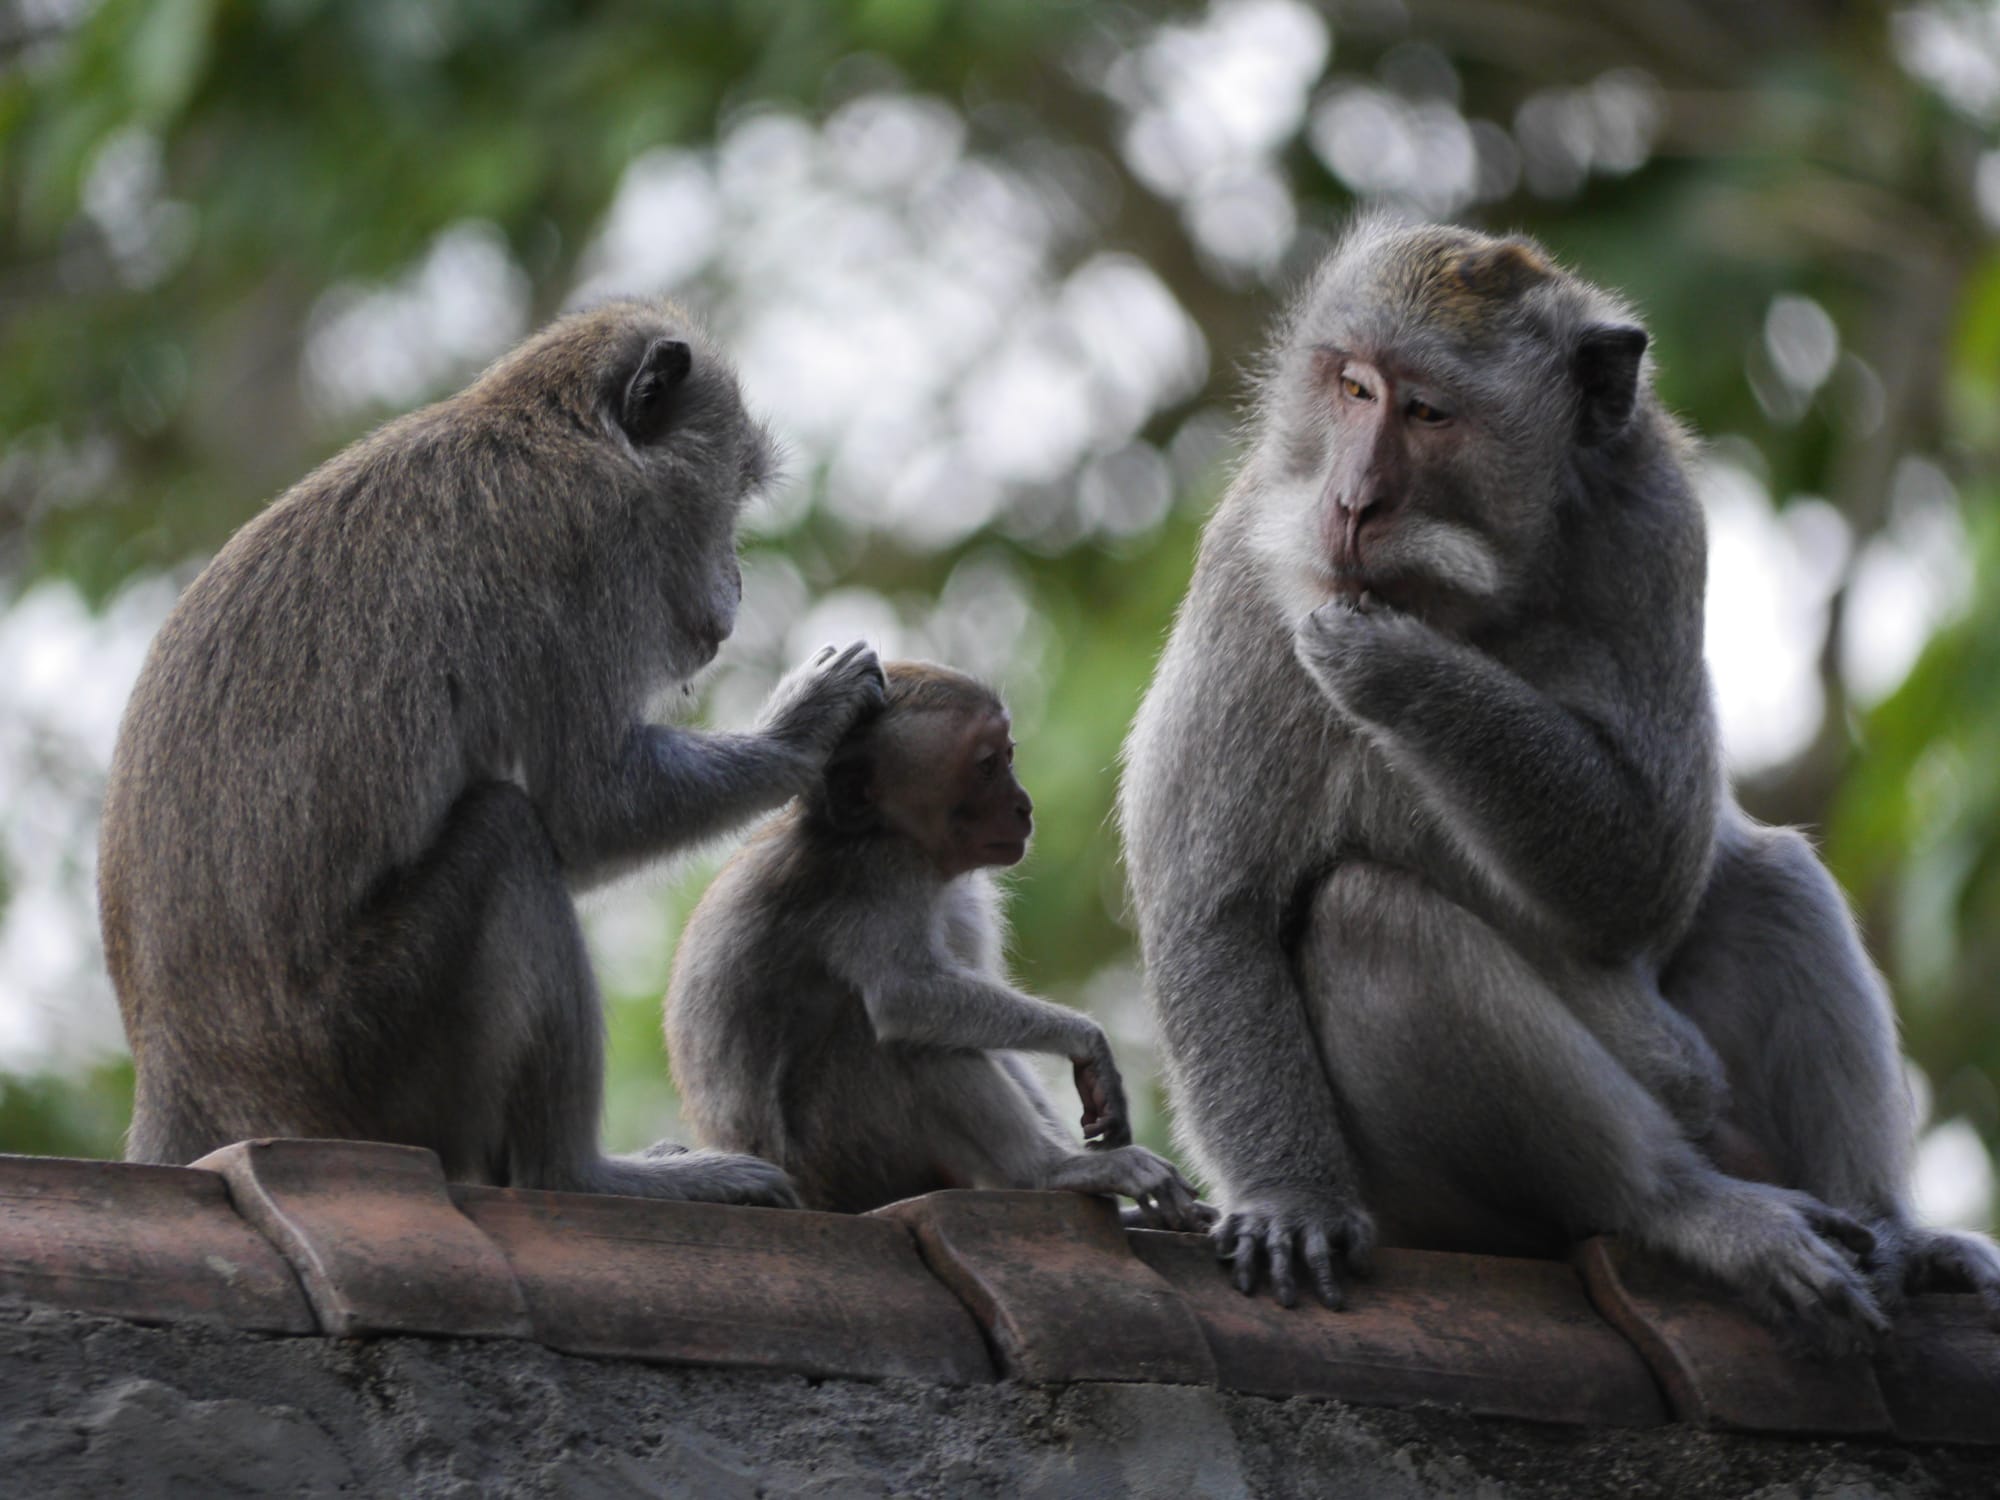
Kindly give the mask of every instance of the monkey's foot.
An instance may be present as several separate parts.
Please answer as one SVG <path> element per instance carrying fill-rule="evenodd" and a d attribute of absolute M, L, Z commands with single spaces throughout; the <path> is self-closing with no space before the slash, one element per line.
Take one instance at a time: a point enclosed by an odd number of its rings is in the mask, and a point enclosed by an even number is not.
<path fill-rule="evenodd" d="M 1785 1343 L 1811 1356 L 1828 1357 L 1871 1352 L 1879 1346 L 1890 1327 L 1864 1274 L 1877 1255 L 1876 1235 L 1855 1219 L 1803 1192 L 1721 1178 L 1722 1187 L 1698 1204 L 1682 1208 L 1669 1226 L 1663 1246 L 1733 1290 L 1751 1313 L 1779 1333 Z"/>
<path fill-rule="evenodd" d="M 1335 1310 L 1344 1305 L 1341 1275 L 1365 1272 L 1375 1239 L 1373 1218 L 1351 1197 L 1293 1189 L 1272 1189 L 1240 1199 L 1209 1233 L 1218 1258 L 1231 1264 L 1233 1285 L 1247 1296 L 1255 1291 L 1261 1269 L 1268 1276 L 1275 1298 L 1285 1307 L 1296 1305 L 1299 1263 L 1302 1259 L 1321 1303 Z"/>
<path fill-rule="evenodd" d="M 782 1169 L 757 1157 L 704 1151 L 688 1151 L 661 1142 L 640 1155 L 608 1158 L 601 1163 L 597 1190 L 651 1198 L 785 1208 L 803 1206 L 790 1179 Z"/>
<path fill-rule="evenodd" d="M 1971 1292 L 1980 1298 L 1990 1322 L 2000 1328 L 2000 1247 L 1979 1234 L 1899 1223 L 1879 1226 L 1877 1233 L 1884 1246 L 1878 1270 L 1878 1285 L 1887 1297 L 1928 1292 Z M 1880 1286 L 1883 1277 L 1891 1279 L 1891 1286 Z"/>

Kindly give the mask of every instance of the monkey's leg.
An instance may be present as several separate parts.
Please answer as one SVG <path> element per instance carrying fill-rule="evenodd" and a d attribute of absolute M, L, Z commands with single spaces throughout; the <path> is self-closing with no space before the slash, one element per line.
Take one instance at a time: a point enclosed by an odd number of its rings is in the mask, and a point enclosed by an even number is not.
<path fill-rule="evenodd" d="M 1662 977 L 1668 998 L 1700 1026 L 1722 1058 L 1730 1084 L 1730 1121 L 1771 1165 L 1775 1178 L 1862 1218 L 1877 1234 L 1876 1283 L 1884 1294 L 1931 1289 L 1976 1290 L 2000 1318 L 2000 1253 L 1986 1238 L 1915 1225 L 1906 1192 L 1915 1123 L 1900 1067 L 1892 1007 L 1882 979 L 1869 960 L 1842 895 L 1809 843 L 1793 830 L 1759 827 L 1738 815 L 1724 826 L 1711 879 L 1691 930 Z"/>
<path fill-rule="evenodd" d="M 1398 1238 L 1491 1249 L 1524 1249 L 1523 1231 L 1563 1238 L 1612 1231 L 1669 1254 L 1734 1290 L 1756 1314 L 1827 1349 L 1866 1346 L 1884 1326 L 1866 1282 L 1840 1246 L 1866 1247 L 1867 1231 L 1807 1195 L 1725 1177 L 1694 1148 L 1660 1100 L 1626 1070 L 1499 933 L 1404 871 L 1357 863 L 1341 866 L 1321 888 L 1299 955 L 1301 976 L 1375 1205 Z"/>
<path fill-rule="evenodd" d="M 419 865 L 399 876 L 356 925 L 348 952 L 323 989 L 355 1021 L 349 1030 L 367 1043 L 345 1053 L 343 1077 L 364 1080 L 372 1095 L 368 1135 L 436 1149 L 450 1176 L 536 1187 L 748 1202 L 791 1202 L 782 1172 L 753 1158 L 694 1153 L 657 1159 L 603 1159 L 596 1147 L 603 1069 L 601 1009 L 583 938 L 553 843 L 527 795 L 507 782 L 475 786 L 455 804 L 439 839 Z"/>

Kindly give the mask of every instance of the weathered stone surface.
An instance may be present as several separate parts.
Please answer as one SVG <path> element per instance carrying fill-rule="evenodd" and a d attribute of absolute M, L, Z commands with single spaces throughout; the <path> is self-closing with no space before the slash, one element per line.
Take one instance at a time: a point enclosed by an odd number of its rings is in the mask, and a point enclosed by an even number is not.
<path fill-rule="evenodd" d="M 911 1226 L 932 1270 L 967 1303 L 989 1335 L 1006 1375 L 1037 1382 L 1092 1380 L 1210 1384 L 1216 1380 L 1215 1362 L 1193 1316 L 1162 1278 L 1133 1255 L 1111 1200 L 1071 1193 L 955 1190 L 931 1194 L 879 1209 L 876 1214 Z"/>
<path fill-rule="evenodd" d="M 17 1303 L 0 1307 L 0 1491 L 37 1500 L 130 1496 L 376 1495 L 421 1500 L 498 1496 L 822 1500 L 851 1496 L 937 1497 L 947 1500 L 1565 1500 L 1613 1495 L 1619 1500 L 1954 1500 L 2000 1493 L 2000 1449 L 1765 1437 L 1689 1427 L 1581 1429 L 1469 1416 L 1459 1410 L 1367 1408 L 1332 1401 L 1248 1396 L 1201 1386 L 979 1384 L 952 1388 L 916 1381 L 862 1381 L 570 1357 L 529 1342 L 386 1337 L 364 1340 L 257 1337 L 186 1323 L 157 1328 Z"/>
<path fill-rule="evenodd" d="M 215 1173 L 175 1167 L 0 1155 L 0 1292 L 60 1306 L 154 1322 L 193 1319 L 271 1333 L 315 1332 L 313 1316 L 293 1272 L 267 1241 L 233 1212 L 224 1183 Z"/>
<path fill-rule="evenodd" d="M 659 1361 L 744 1366 L 817 1375 L 905 1376 L 956 1384 L 993 1380 L 992 1365 L 969 1313 L 927 1272 L 906 1229 L 898 1223 L 853 1216 L 460 1186 L 452 1192 L 462 1210 L 504 1253 L 528 1302 L 536 1339 L 564 1351 Z"/>
<path fill-rule="evenodd" d="M 1989 1324 L 1979 1298 L 1969 1295 L 1929 1295 L 1912 1298 L 1898 1310 L 1889 1343 L 1875 1364 L 1877 1377 L 1897 1434 L 1911 1440 L 2000 1445 L 2000 1333 Z"/>
<path fill-rule="evenodd" d="M 1274 1395 L 1312 1395 L 1374 1405 L 1445 1404 L 1481 1415 L 1596 1426 L 1646 1426 L 1666 1421 L 1665 1405 L 1643 1360 L 1594 1311 L 1573 1269 L 1562 1262 L 1398 1250 L 1378 1251 L 1372 1276 L 1348 1282 L 1346 1306 L 1337 1313 L 1307 1299 L 1287 1310 L 1265 1291 L 1249 1297 L 1235 1291 L 1204 1237 L 1135 1230 L 1130 1239 L 1136 1255 L 1168 1282 L 1200 1321 L 1225 1388 Z"/>
<path fill-rule="evenodd" d="M 1637 1252 L 1613 1238 L 1596 1237 L 1579 1246 L 1575 1259 L 1599 1312 L 1632 1341 L 1653 1368 L 1677 1417 L 1711 1426 L 1778 1433 L 1885 1434 L 1892 1428 L 1871 1364 L 1862 1356 L 1816 1361 L 1786 1352 L 1772 1333 L 1725 1297 L 1680 1270 Z"/>
<path fill-rule="evenodd" d="M 438 1159 L 428 1150 L 375 1143 L 278 1139 L 236 1143 L 198 1162 L 226 1179 L 237 1210 L 268 1237 L 293 1265 L 325 1332 L 341 1336 L 401 1332 L 520 1338 L 532 1332 L 525 1304 L 502 1256 L 453 1206 Z"/>

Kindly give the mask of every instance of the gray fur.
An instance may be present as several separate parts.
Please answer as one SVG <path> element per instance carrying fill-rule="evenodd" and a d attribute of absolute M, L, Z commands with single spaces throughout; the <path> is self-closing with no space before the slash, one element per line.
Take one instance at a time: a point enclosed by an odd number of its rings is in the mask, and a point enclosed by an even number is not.
<path fill-rule="evenodd" d="M 1014 990 L 1002 974 L 1003 920 L 999 890 L 986 868 L 945 878 L 921 841 L 886 824 L 839 832 L 814 798 L 777 814 L 730 862 L 704 896 L 679 939 L 666 1006 L 668 1048 L 685 1109 L 704 1145 L 766 1157 L 788 1170 L 808 1207 L 857 1213 L 930 1191 L 956 1187 L 1053 1188 L 1133 1197 L 1143 1221 L 1175 1228 L 1206 1225 L 1207 1212 L 1170 1162 L 1130 1143 L 1117 1071 L 1104 1031 L 1088 1016 Z M 1094 1068 L 1110 1096 L 1108 1149 L 1079 1149 L 1022 1052 L 1051 1053 Z M 956 768 L 935 765 L 926 780 L 949 786 Z M 897 712 L 898 666 L 890 666 L 890 715 Z"/>
<path fill-rule="evenodd" d="M 768 1163 L 725 1157 L 600 1158 L 601 1016 L 570 891 L 644 859 L 730 829 L 812 783 L 837 740 L 881 691 L 874 655 L 861 646 L 793 675 L 754 734 L 704 734 L 645 722 L 643 704 L 704 666 L 733 624 L 740 592 L 733 533 L 739 508 L 771 471 L 771 446 L 720 356 L 667 304 L 617 303 L 550 325 L 456 397 L 388 424 L 309 475 L 235 535 L 179 601 L 153 644 L 118 737 L 103 822 L 100 899 L 106 950 L 138 1071 L 130 1158 L 181 1163 L 238 1138 L 263 1135 L 362 1137 L 432 1147 L 455 1179 L 668 1196 L 787 1202 L 791 1189 Z"/>
<path fill-rule="evenodd" d="M 1329 1303 L 1375 1241 L 1532 1253 L 1596 1231 L 1624 1233 L 1719 1279 L 1767 1318 L 1824 1347 L 1870 1343 L 1883 1327 L 1875 1295 L 1977 1262 L 1979 1288 L 2000 1304 L 2000 1265 L 1986 1243 L 1913 1228 L 1903 1192 L 1912 1124 L 1898 1075 L 1891 1010 L 1836 888 L 1798 835 L 1752 824 L 1723 782 L 1701 642 L 1705 544 L 1683 437 L 1635 367 L 1642 340 L 1627 309 L 1520 242 L 1364 219 L 1328 259 L 1281 327 L 1259 392 L 1248 458 L 1205 533 L 1193 583 L 1126 747 L 1120 806 L 1140 935 L 1183 1139 L 1232 1210 L 1215 1234 L 1245 1291 L 1263 1267 L 1287 1301 L 1304 1266 Z M 1356 454 L 1325 376 L 1355 355 L 1363 392 L 1381 368 L 1453 409 L 1449 434 Z M 1333 576 L 1325 537 L 1378 505 L 1387 519 L 1368 546 L 1381 578 Z M 1745 1144 L 1782 1186 L 1725 1175 Z M 1605 367 L 1625 382 L 1602 396 Z"/>

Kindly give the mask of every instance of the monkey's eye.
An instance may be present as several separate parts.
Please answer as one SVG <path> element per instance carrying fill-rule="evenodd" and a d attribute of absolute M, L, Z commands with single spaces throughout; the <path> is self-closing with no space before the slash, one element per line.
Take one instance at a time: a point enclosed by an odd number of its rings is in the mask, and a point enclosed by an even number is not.
<path fill-rule="evenodd" d="M 982 778 L 990 779 L 996 775 L 1001 762 L 998 752 L 990 750 L 976 758 L 975 766 Z M 1011 761 L 1011 750 L 1007 758 Z"/>
<path fill-rule="evenodd" d="M 1006 764 L 1010 766 L 1014 763 L 1015 751 L 1014 743 L 1010 742 L 1006 749 L 1005 756 Z"/>
<path fill-rule="evenodd" d="M 1342 375 L 1341 380 L 1341 389 L 1351 400 L 1368 401 L 1373 399 L 1372 393 L 1368 387 L 1350 375 Z"/>
<path fill-rule="evenodd" d="M 1413 420 L 1426 425 L 1442 425 L 1450 420 L 1450 413 L 1429 403 L 1421 398 L 1413 398 L 1408 405 L 1407 413 Z"/>

